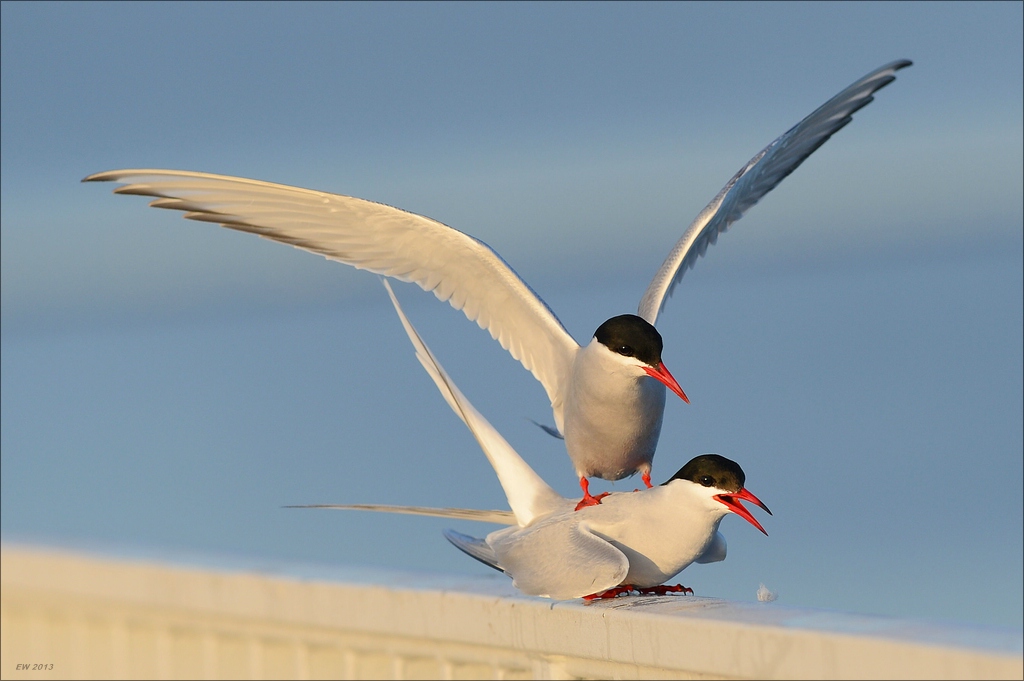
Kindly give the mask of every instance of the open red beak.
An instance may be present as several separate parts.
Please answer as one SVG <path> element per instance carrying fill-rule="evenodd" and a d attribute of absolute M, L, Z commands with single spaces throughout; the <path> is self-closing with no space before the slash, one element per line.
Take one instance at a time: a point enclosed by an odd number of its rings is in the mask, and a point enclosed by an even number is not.
<path fill-rule="evenodd" d="M 644 369 L 646 373 L 657 380 L 662 383 L 681 398 L 685 402 L 689 404 L 688 398 L 676 380 L 662 362 L 658 364 L 657 368 L 645 365 Z"/>
<path fill-rule="evenodd" d="M 768 534 L 761 525 L 744 506 L 741 505 L 740 500 L 746 500 L 757 505 L 767 512 L 772 515 L 768 507 L 753 494 L 743 487 L 740 491 L 734 494 L 716 494 L 714 498 L 722 503 L 731 511 L 748 521 L 767 536 Z"/>

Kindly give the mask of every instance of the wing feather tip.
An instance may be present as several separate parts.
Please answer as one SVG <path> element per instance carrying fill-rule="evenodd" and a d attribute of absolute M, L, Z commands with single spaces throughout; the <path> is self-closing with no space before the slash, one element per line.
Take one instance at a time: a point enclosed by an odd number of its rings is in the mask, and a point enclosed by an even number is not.
<path fill-rule="evenodd" d="M 88 175 L 80 181 L 82 182 L 91 182 L 116 181 L 126 176 L 143 174 L 146 171 L 129 169 L 118 169 L 116 170 L 102 171 Z"/>

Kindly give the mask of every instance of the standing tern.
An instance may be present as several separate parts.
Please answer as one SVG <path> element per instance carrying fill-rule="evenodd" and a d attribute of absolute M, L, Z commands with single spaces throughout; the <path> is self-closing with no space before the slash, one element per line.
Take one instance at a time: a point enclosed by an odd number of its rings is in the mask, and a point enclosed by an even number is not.
<path fill-rule="evenodd" d="M 746 500 L 772 512 L 744 486 L 745 474 L 737 463 L 713 453 L 696 457 L 662 485 L 636 492 L 611 494 L 602 503 L 576 511 L 575 502 L 558 494 L 532 469 L 461 393 L 410 323 L 386 281 L 385 285 L 419 359 L 452 409 L 467 425 L 492 465 L 505 492 L 511 511 L 372 505 L 317 505 L 300 507 L 393 512 L 481 521 L 509 525 L 480 539 L 449 530 L 444 533 L 451 543 L 472 557 L 511 576 L 516 587 L 527 594 L 562 600 L 576 598 L 610 598 L 635 589 L 643 593 L 691 592 L 686 586 L 661 586 L 693 562 L 708 563 L 725 559 L 727 543 L 718 530 L 721 520 L 730 512 L 741 516 L 766 535 L 765 529 L 740 502 Z"/>
<path fill-rule="evenodd" d="M 545 303 L 495 251 L 481 241 L 427 217 L 363 199 L 249 179 L 186 171 L 144 169 L 104 171 L 82 180 L 122 182 L 114 193 L 156 197 L 153 207 L 185 211 L 186 218 L 213 223 L 291 245 L 355 267 L 416 284 L 449 303 L 483 328 L 541 381 L 552 406 L 557 436 L 561 433 L 584 494 L 580 507 L 600 503 L 589 491 L 588 477 L 617 480 L 640 472 L 645 485 L 651 488 L 650 471 L 663 420 L 667 387 L 688 403 L 687 396 L 662 361 L 663 340 L 654 325 L 668 297 L 684 274 L 719 236 L 838 130 L 852 121 L 852 114 L 873 101 L 873 93 L 895 80 L 895 72 L 912 64 L 900 59 L 873 71 L 836 95 L 753 157 L 698 215 L 674 246 L 641 298 L 637 315 L 621 315 L 601 323 L 589 344 L 580 347 Z"/>

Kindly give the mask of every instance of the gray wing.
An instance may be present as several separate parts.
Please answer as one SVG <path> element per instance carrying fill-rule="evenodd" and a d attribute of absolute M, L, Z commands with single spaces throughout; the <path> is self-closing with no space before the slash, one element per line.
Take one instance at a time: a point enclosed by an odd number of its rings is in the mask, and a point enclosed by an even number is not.
<path fill-rule="evenodd" d="M 450 304 L 484 329 L 541 381 L 553 406 L 557 426 L 561 426 L 562 401 L 572 359 L 579 346 L 546 305 L 502 258 L 483 242 L 434 220 L 379 203 L 341 195 L 249 179 L 188 171 L 153 169 L 130 169 L 102 172 L 87 177 L 82 181 L 113 181 L 123 183 L 114 193 L 156 197 L 153 207 L 185 211 L 185 218 L 213 223 L 306 250 L 355 267 L 416 284 Z"/>
<path fill-rule="evenodd" d="M 895 72 L 912 64 L 910 60 L 899 60 L 886 65 L 865 76 L 835 96 L 769 145 L 750 160 L 700 213 L 672 249 L 641 299 L 638 314 L 653 325 L 666 301 L 681 278 L 729 226 L 776 186 L 834 134 L 852 120 L 852 114 L 873 101 L 873 93 L 895 80 Z"/>
<path fill-rule="evenodd" d="M 625 579 L 629 569 L 628 559 L 623 552 L 606 540 L 594 534 L 587 523 L 579 520 L 573 510 L 562 513 L 555 513 L 526 528 L 507 528 L 490 533 L 485 541 L 492 549 L 503 570 L 513 578 L 514 585 L 526 594 L 562 600 L 577 598 L 602 591 L 618 585 Z"/>
<path fill-rule="evenodd" d="M 515 515 L 510 511 L 465 509 L 459 508 L 441 508 L 410 506 L 359 504 L 344 505 L 336 504 L 317 504 L 315 505 L 291 505 L 284 508 L 302 508 L 369 511 L 438 517 L 486 522 L 507 525 L 516 525 Z"/>
<path fill-rule="evenodd" d="M 445 538 L 457 548 L 478 561 L 492 568 L 504 573 L 506 571 L 499 565 L 497 557 L 494 552 L 485 540 L 466 535 L 448 529 L 443 531 Z"/>

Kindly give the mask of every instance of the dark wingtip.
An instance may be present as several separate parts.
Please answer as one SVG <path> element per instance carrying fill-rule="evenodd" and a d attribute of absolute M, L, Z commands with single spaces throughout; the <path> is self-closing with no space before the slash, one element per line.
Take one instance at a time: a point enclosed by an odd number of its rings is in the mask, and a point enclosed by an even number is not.
<path fill-rule="evenodd" d="M 886 70 L 897 71 L 913 65 L 913 61 L 908 59 L 898 59 L 879 68 L 877 71 L 884 71 Z"/>
<path fill-rule="evenodd" d="M 544 431 L 549 435 L 557 439 L 564 440 L 564 435 L 561 434 L 557 429 L 538 422 L 532 419 L 528 418 L 526 419 Z"/>

